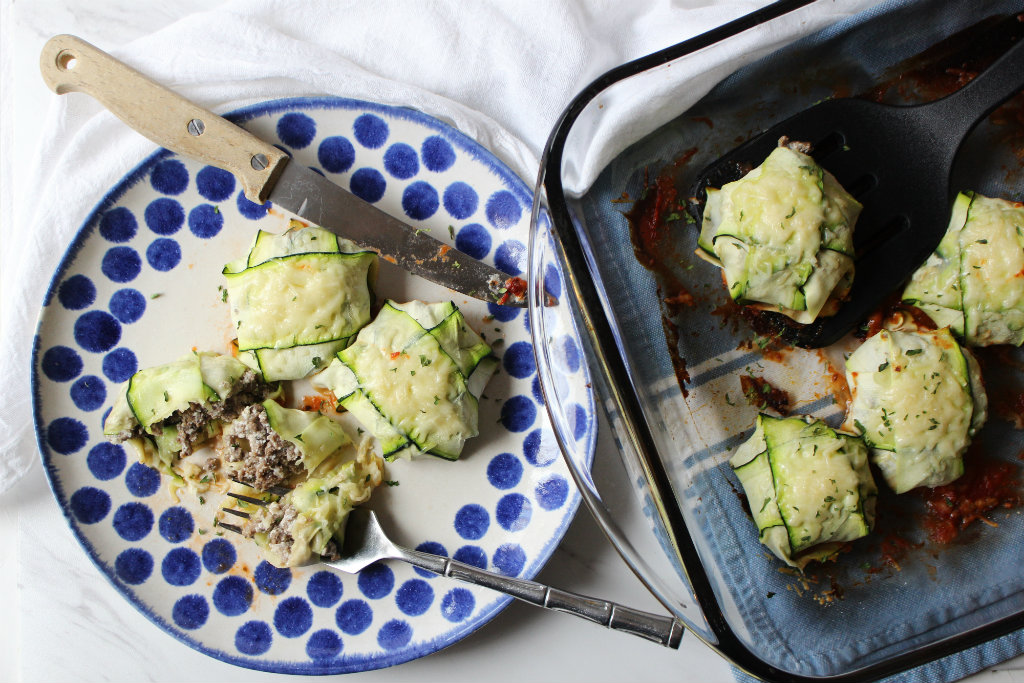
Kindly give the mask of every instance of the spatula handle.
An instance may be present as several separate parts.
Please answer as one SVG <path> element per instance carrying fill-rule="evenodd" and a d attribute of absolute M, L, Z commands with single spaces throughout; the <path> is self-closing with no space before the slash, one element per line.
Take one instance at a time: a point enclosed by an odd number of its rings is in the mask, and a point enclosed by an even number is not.
<path fill-rule="evenodd" d="M 498 591 L 534 605 L 571 614 L 602 625 L 610 629 L 629 633 L 674 649 L 679 647 L 684 629 L 681 621 L 673 617 L 649 613 L 612 602 L 557 589 L 532 581 L 486 571 L 459 561 L 407 548 L 398 548 L 396 557 L 428 571 Z"/>
<path fill-rule="evenodd" d="M 91 95 L 133 129 L 158 144 L 174 152 L 229 171 L 239 179 L 245 194 L 252 201 L 262 204 L 287 160 L 286 154 L 230 122 L 188 101 L 80 38 L 70 35 L 57 35 L 46 43 L 40 56 L 40 68 L 45 82 L 55 93 L 81 92 Z"/>

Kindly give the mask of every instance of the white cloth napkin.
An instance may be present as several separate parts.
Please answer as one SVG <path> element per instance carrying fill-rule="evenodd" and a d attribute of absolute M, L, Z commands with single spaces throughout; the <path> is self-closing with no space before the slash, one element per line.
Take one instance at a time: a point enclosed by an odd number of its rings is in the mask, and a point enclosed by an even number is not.
<path fill-rule="evenodd" d="M 584 86 L 610 68 L 689 38 L 768 4 L 766 0 L 733 1 L 695 0 L 471 0 L 340 2 L 333 0 L 239 0 L 187 18 L 127 45 L 97 45 L 163 84 L 218 114 L 263 100 L 306 95 L 335 95 L 416 108 L 450 124 L 487 147 L 531 185 L 535 180 L 543 147 L 561 112 Z M 7 489 L 37 461 L 29 386 L 33 334 L 40 305 L 64 249 L 103 195 L 153 150 L 153 144 L 130 130 L 84 94 L 55 97 L 25 196 L 13 199 L 0 233 L 0 331 L 0 492 Z M 703 88 L 679 88 L 679 96 L 695 100 L 716 79 L 774 46 L 813 31 L 873 3 L 868 0 L 820 0 L 769 33 L 753 31 L 731 55 L 672 73 L 663 87 L 679 86 L 705 73 Z M 645 132 L 610 120 L 604 133 L 606 156 Z M 640 102 L 636 106 L 666 106 Z"/>

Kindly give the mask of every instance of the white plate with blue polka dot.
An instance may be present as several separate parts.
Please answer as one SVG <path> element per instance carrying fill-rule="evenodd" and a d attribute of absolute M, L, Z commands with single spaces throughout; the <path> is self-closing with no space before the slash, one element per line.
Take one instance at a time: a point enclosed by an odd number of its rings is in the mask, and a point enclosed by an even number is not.
<path fill-rule="evenodd" d="M 228 352 L 232 337 L 221 272 L 223 264 L 245 253 L 257 229 L 281 232 L 289 219 L 271 206 L 249 203 L 231 174 L 159 150 L 110 190 L 82 227 L 53 278 L 41 316 L 33 357 L 34 410 L 39 444 L 53 491 L 82 547 L 120 593 L 166 633 L 217 659 L 260 670 L 306 674 L 343 673 L 381 668 L 424 656 L 459 640 L 497 615 L 510 598 L 398 564 L 377 564 L 354 576 L 337 573 L 319 565 L 279 570 L 263 560 L 254 545 L 215 528 L 216 504 L 184 493 L 177 501 L 155 471 L 135 461 L 133 453 L 103 440 L 101 425 L 117 387 L 138 369 L 174 360 L 192 349 Z M 481 435 L 470 441 L 458 462 L 428 456 L 389 464 L 385 478 L 394 484 L 378 488 L 371 503 L 397 541 L 498 572 L 528 578 L 539 572 L 565 532 L 580 502 L 551 432 L 539 388 L 526 311 L 467 299 L 382 263 L 378 289 L 380 299 L 453 300 L 493 346 L 502 363 L 480 402 Z M 245 109 L 229 117 L 364 199 L 476 257 L 515 275 L 524 271 L 532 197 L 526 185 L 490 153 L 456 130 L 417 111 L 343 99 L 280 100 Z M 582 380 L 581 354 L 567 333 L 560 341 L 561 372 L 579 410 L 574 435 L 592 446 L 595 436 L 593 396 Z M 548 289 L 560 289 L 557 274 L 548 273 Z"/>

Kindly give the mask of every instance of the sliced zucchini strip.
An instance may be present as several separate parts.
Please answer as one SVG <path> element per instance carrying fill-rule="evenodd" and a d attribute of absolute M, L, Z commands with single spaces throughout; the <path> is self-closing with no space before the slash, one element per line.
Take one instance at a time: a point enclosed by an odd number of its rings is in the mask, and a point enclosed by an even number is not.
<path fill-rule="evenodd" d="M 868 451 L 861 438 L 832 429 L 824 422 L 807 417 L 778 418 L 762 414 L 757 419 L 754 434 L 738 448 L 730 463 L 744 489 L 761 541 L 776 556 L 791 566 L 802 568 L 812 561 L 824 560 L 835 554 L 843 544 L 867 535 L 873 527 L 877 489 L 868 466 Z"/>
<path fill-rule="evenodd" d="M 718 189 L 709 187 L 697 252 L 699 256 L 722 268 L 730 296 L 737 302 L 780 312 L 801 323 L 812 323 L 818 316 L 833 314 L 839 302 L 849 292 L 853 278 L 853 230 L 862 205 L 844 190 L 833 177 L 805 153 L 781 145 L 759 166 L 740 179 Z"/>
<path fill-rule="evenodd" d="M 898 494 L 920 486 L 934 487 L 952 482 L 963 473 L 963 453 L 986 419 L 987 401 L 977 364 L 973 356 L 959 345 L 948 328 L 933 331 L 893 331 L 884 329 L 864 342 L 846 361 L 846 373 L 852 396 L 849 418 L 872 450 L 872 458 L 890 487 Z"/>
<path fill-rule="evenodd" d="M 228 264 L 224 269 L 233 324 L 237 335 L 240 360 L 250 367 L 259 370 L 268 381 L 299 379 L 315 371 L 338 351 L 348 345 L 358 330 L 369 321 L 373 300 L 372 287 L 376 277 L 378 258 L 375 253 L 364 250 L 322 228 L 305 226 L 293 221 L 292 227 L 280 235 L 259 231 L 247 257 Z"/>
<path fill-rule="evenodd" d="M 1024 342 L 1024 204 L 968 192 L 959 194 L 955 201 L 947 231 L 936 250 L 915 273 L 903 294 L 903 300 L 922 309 L 941 327 L 948 327 L 968 346 L 1008 344 L 1019 346 Z"/>
<path fill-rule="evenodd" d="M 313 378 L 313 386 L 330 390 L 337 397 L 339 405 L 351 412 L 378 441 L 387 460 L 428 452 L 450 460 L 459 458 L 467 439 L 478 434 L 478 399 L 498 363 L 485 341 L 467 325 L 460 310 L 452 303 L 425 304 L 421 302 L 399 304 L 388 300 L 373 322 L 362 330 L 353 344 L 340 352 L 327 369 Z"/>

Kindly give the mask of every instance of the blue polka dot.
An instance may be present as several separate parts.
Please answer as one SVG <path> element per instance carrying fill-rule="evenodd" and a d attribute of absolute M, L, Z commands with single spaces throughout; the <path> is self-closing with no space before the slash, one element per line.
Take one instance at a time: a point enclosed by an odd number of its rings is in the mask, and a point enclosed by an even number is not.
<path fill-rule="evenodd" d="M 154 565 L 153 557 L 147 551 L 137 548 L 128 548 L 120 553 L 115 560 L 114 569 L 116 576 L 125 583 L 132 585 L 138 585 L 143 583 L 151 576 Z"/>
<path fill-rule="evenodd" d="M 236 204 L 238 211 L 246 218 L 252 220 L 258 220 L 264 217 L 267 213 L 270 207 L 269 201 L 262 204 L 258 204 L 251 201 L 245 196 L 243 191 L 238 192 Z"/>
<path fill-rule="evenodd" d="M 200 595 L 190 594 L 179 598 L 175 603 L 172 610 L 172 618 L 175 624 L 181 628 L 188 630 L 194 630 L 204 625 L 208 619 L 210 610 L 206 599 Z"/>
<path fill-rule="evenodd" d="M 531 394 L 536 403 L 543 405 L 544 403 L 544 398 L 539 375 L 535 375 L 531 383 Z"/>
<path fill-rule="evenodd" d="M 527 527 L 532 516 L 532 505 L 526 497 L 518 493 L 511 493 L 498 500 L 495 516 L 500 526 L 508 531 L 519 531 Z"/>
<path fill-rule="evenodd" d="M 77 380 L 71 387 L 70 396 L 76 407 L 85 412 L 96 410 L 104 405 L 106 398 L 106 386 L 102 379 L 93 375 L 87 375 Z"/>
<path fill-rule="evenodd" d="M 220 233 L 224 223 L 224 219 L 223 215 L 218 208 L 208 204 L 199 204 L 190 211 L 188 217 L 188 223 L 190 231 L 196 236 L 203 239 L 209 239 Z"/>
<path fill-rule="evenodd" d="M 270 628 L 265 622 L 254 620 L 246 623 L 237 630 L 235 636 L 235 646 L 238 651 L 247 655 L 254 656 L 263 654 L 270 649 L 272 642 L 272 633 Z"/>
<path fill-rule="evenodd" d="M 134 214 L 128 209 L 124 207 L 115 207 L 104 213 L 100 220 L 99 231 L 102 237 L 111 243 L 123 243 L 132 239 L 137 232 L 138 224 Z"/>
<path fill-rule="evenodd" d="M 451 590 L 442 598 L 440 608 L 442 616 L 447 620 L 454 623 L 463 621 L 469 617 L 475 607 L 475 599 L 471 591 L 465 588 L 458 587 Z"/>
<path fill-rule="evenodd" d="M 153 188 L 160 193 L 171 195 L 178 195 L 184 192 L 188 185 L 189 177 L 187 169 L 181 161 L 174 159 L 168 159 L 155 165 L 151 173 L 150 180 Z"/>
<path fill-rule="evenodd" d="M 339 601 L 343 592 L 343 584 L 340 578 L 332 572 L 326 571 L 319 571 L 310 578 L 307 584 L 307 595 L 312 603 L 319 607 L 331 607 Z"/>
<path fill-rule="evenodd" d="M 263 560 L 256 568 L 254 575 L 255 583 L 258 589 L 262 592 L 269 595 L 279 595 L 287 590 L 291 582 L 292 577 L 291 570 L 287 568 L 279 568 Z"/>
<path fill-rule="evenodd" d="M 106 352 L 115 346 L 121 337 L 121 326 L 114 317 L 104 311 L 91 311 L 81 315 L 75 322 L 73 332 L 75 340 L 82 349 L 96 353 Z"/>
<path fill-rule="evenodd" d="M 343 643 L 341 639 L 335 632 L 325 629 L 316 631 L 312 634 L 307 642 L 306 649 L 307 656 L 316 661 L 324 661 L 332 659 L 338 656 L 343 648 Z"/>
<path fill-rule="evenodd" d="M 171 235 L 177 232 L 184 225 L 185 215 L 183 207 L 178 201 L 168 198 L 159 198 L 152 201 L 146 208 L 144 212 L 144 219 L 150 230 L 159 235 Z"/>
<path fill-rule="evenodd" d="M 103 490 L 93 487 L 86 486 L 79 489 L 72 494 L 69 500 L 69 506 L 72 513 L 77 520 L 84 524 L 94 524 L 103 520 L 109 513 L 112 505 L 110 496 Z"/>
<path fill-rule="evenodd" d="M 308 146 L 313 140 L 316 134 L 316 123 L 311 117 L 305 114 L 296 112 L 290 112 L 283 115 L 277 124 L 277 133 L 280 140 L 285 144 L 296 149 L 302 149 Z"/>
<path fill-rule="evenodd" d="M 211 202 L 219 202 L 227 200 L 234 192 L 236 182 L 232 173 L 212 166 L 206 166 L 197 173 L 196 180 L 197 189 L 202 197 Z"/>
<path fill-rule="evenodd" d="M 274 611 L 274 626 L 281 635 L 288 638 L 293 638 L 301 636 L 311 628 L 313 619 L 312 609 L 307 601 L 300 597 L 290 597 L 281 602 Z"/>
<path fill-rule="evenodd" d="M 501 409 L 501 422 L 509 431 L 518 432 L 524 431 L 532 426 L 536 418 L 537 412 L 536 406 L 528 396 L 517 395 L 510 398 L 504 403 Z"/>
<path fill-rule="evenodd" d="M 477 568 L 486 569 L 488 564 L 487 556 L 483 549 L 474 545 L 466 545 L 457 549 L 452 559 Z"/>
<path fill-rule="evenodd" d="M 519 275 L 522 271 L 526 256 L 526 248 L 524 244 L 517 240 L 508 240 L 497 247 L 495 254 L 495 265 L 501 270 L 511 275 Z"/>
<path fill-rule="evenodd" d="M 496 456 L 488 463 L 487 470 L 488 481 L 497 489 L 505 490 L 515 487 L 521 479 L 523 471 L 523 466 L 517 457 L 510 453 L 501 453 Z"/>
<path fill-rule="evenodd" d="M 490 523 L 489 513 L 483 506 L 476 504 L 466 504 L 456 512 L 454 525 L 456 532 L 463 538 L 470 540 L 476 540 L 482 538 L 486 533 Z"/>
<path fill-rule="evenodd" d="M 456 248 L 464 252 L 475 259 L 483 259 L 490 251 L 492 243 L 490 233 L 481 225 L 475 223 L 466 225 L 457 232 L 455 244 Z"/>
<path fill-rule="evenodd" d="M 578 441 L 586 435 L 589 424 L 589 418 L 587 412 L 582 406 L 575 404 L 571 409 L 570 421 L 571 423 L 574 439 Z"/>
<path fill-rule="evenodd" d="M 41 368 L 44 375 L 51 380 L 57 382 L 66 382 L 77 377 L 83 368 L 83 363 L 78 353 L 70 347 L 62 346 L 54 346 L 44 352 L 41 361 Z"/>
<path fill-rule="evenodd" d="M 369 168 L 361 168 L 354 172 L 350 180 L 350 191 L 361 199 L 370 203 L 374 203 L 380 200 L 384 193 L 386 188 L 386 181 L 383 175 L 375 169 Z"/>
<path fill-rule="evenodd" d="M 510 375 L 518 379 L 523 379 L 529 377 L 534 374 L 536 367 L 532 344 L 524 341 L 518 341 L 508 346 L 503 355 L 502 362 L 505 369 Z"/>
<path fill-rule="evenodd" d="M 96 299 L 96 288 L 92 281 L 84 275 L 78 274 L 70 277 L 61 284 L 58 289 L 58 299 L 65 308 L 71 310 L 80 310 L 90 306 Z"/>
<path fill-rule="evenodd" d="M 394 586 L 395 580 L 393 571 L 385 564 L 379 563 L 370 566 L 359 572 L 357 582 L 360 590 L 368 599 L 379 599 L 389 594 Z"/>
<path fill-rule="evenodd" d="M 395 178 L 403 180 L 413 178 L 419 172 L 419 161 L 415 149 L 404 143 L 398 143 L 389 147 L 384 156 L 384 166 L 386 171 Z"/>
<path fill-rule="evenodd" d="M 555 449 L 549 444 L 545 444 L 541 430 L 537 429 L 529 433 L 524 440 L 523 445 L 524 451 L 524 455 L 529 463 L 534 466 L 543 467 L 552 464 L 557 458 Z"/>
<path fill-rule="evenodd" d="M 409 616 L 415 616 L 425 613 L 433 603 L 434 593 L 430 585 L 422 579 L 413 579 L 403 583 L 396 592 L 396 604 L 403 613 Z"/>
<path fill-rule="evenodd" d="M 560 298 L 562 290 L 562 282 L 560 274 L 554 265 L 549 264 L 545 270 L 544 282 L 546 291 L 555 298 Z"/>
<path fill-rule="evenodd" d="M 362 600 L 348 600 L 340 605 L 336 612 L 335 619 L 338 628 L 346 634 L 355 635 L 362 633 L 370 626 L 373 618 L 373 612 L 369 604 Z"/>
<path fill-rule="evenodd" d="M 518 223 L 522 215 L 523 210 L 513 194 L 505 189 L 495 193 L 489 197 L 486 204 L 485 213 L 490 224 L 495 228 L 504 230 L 512 227 Z"/>
<path fill-rule="evenodd" d="M 239 576 L 228 576 L 218 582 L 214 590 L 212 598 L 215 607 L 218 611 L 226 616 L 237 616 L 245 613 L 249 608 L 253 600 L 253 588 L 250 582 Z"/>
<path fill-rule="evenodd" d="M 194 522 L 191 514 L 184 507 L 176 506 L 167 509 L 161 514 L 158 523 L 158 531 L 161 537 L 171 543 L 180 543 L 191 537 L 194 529 Z"/>
<path fill-rule="evenodd" d="M 118 477 L 123 471 L 127 462 L 127 458 L 124 448 L 120 445 L 107 442 L 100 442 L 90 449 L 86 460 L 89 470 L 96 479 L 104 481 Z"/>
<path fill-rule="evenodd" d="M 113 282 L 124 283 L 131 281 L 141 273 L 142 261 L 138 253 L 130 247 L 111 247 L 104 255 L 101 262 L 101 270 L 104 275 Z"/>
<path fill-rule="evenodd" d="M 121 505 L 114 514 L 113 521 L 113 527 L 121 538 L 131 542 L 138 541 L 148 535 L 154 523 L 153 514 L 149 507 L 141 503 L 134 502 Z"/>
<path fill-rule="evenodd" d="M 129 288 L 117 290 L 111 297 L 108 307 L 110 311 L 121 323 L 128 324 L 135 322 L 141 318 L 146 308 L 146 299 L 139 291 Z"/>
<path fill-rule="evenodd" d="M 454 218 L 461 220 L 467 219 L 475 213 L 479 204 L 479 198 L 475 190 L 465 182 L 457 181 L 448 186 L 445 190 L 443 200 L 446 211 Z"/>
<path fill-rule="evenodd" d="M 517 317 L 520 313 L 521 309 L 511 306 L 503 306 L 492 303 L 487 304 L 488 311 L 493 318 L 499 322 L 509 322 Z"/>
<path fill-rule="evenodd" d="M 47 430 L 47 443 L 54 451 L 63 455 L 68 455 L 76 452 L 82 448 L 88 440 L 88 432 L 86 426 L 81 422 L 71 417 L 60 417 L 52 421 Z"/>
<path fill-rule="evenodd" d="M 160 485 L 160 475 L 158 471 L 141 463 L 134 463 L 128 470 L 125 479 L 126 486 L 131 494 L 137 497 L 148 497 L 156 493 Z"/>
<path fill-rule="evenodd" d="M 493 559 L 494 565 L 499 572 L 507 576 L 518 576 L 524 567 L 526 558 L 525 553 L 519 545 L 515 544 L 502 544 L 495 552 Z"/>
<path fill-rule="evenodd" d="M 178 265 L 181 260 L 181 250 L 178 242 L 172 239 L 165 238 L 161 238 L 156 240 L 147 248 L 146 255 L 147 260 L 151 267 L 158 271 L 165 272 L 169 271 Z"/>
<path fill-rule="evenodd" d="M 164 581 L 173 586 L 189 586 L 197 580 L 201 571 L 201 561 L 197 554 L 189 548 L 179 547 L 169 551 L 162 562 L 161 571 Z"/>
<path fill-rule="evenodd" d="M 234 546 L 228 541 L 222 538 L 215 538 L 206 543 L 203 547 L 201 555 L 202 562 L 206 570 L 214 574 L 221 574 L 227 571 L 235 564 L 237 557 Z"/>
<path fill-rule="evenodd" d="M 431 136 L 424 141 L 421 147 L 421 154 L 424 164 L 429 171 L 440 172 L 447 170 L 454 164 L 456 156 L 454 150 L 449 142 L 440 136 Z"/>
<path fill-rule="evenodd" d="M 412 635 L 412 628 L 407 622 L 400 620 L 390 620 L 382 626 L 378 632 L 377 639 L 378 644 L 386 650 L 394 650 L 399 649 L 405 646 L 410 642 Z"/>
<path fill-rule="evenodd" d="M 347 138 L 339 136 L 326 137 L 320 144 L 317 156 L 320 164 L 327 172 L 340 173 L 348 171 L 355 161 L 355 148 Z"/>
<path fill-rule="evenodd" d="M 102 370 L 105 376 L 112 382 L 119 383 L 126 381 L 137 371 L 137 360 L 134 354 L 130 349 L 124 348 L 117 348 L 105 355 L 102 362 Z"/>
<path fill-rule="evenodd" d="M 388 125 L 384 120 L 377 116 L 372 114 L 362 114 L 355 121 L 353 125 L 354 136 L 357 142 L 363 146 L 372 149 L 376 149 L 381 147 L 386 143 L 389 133 L 389 129 Z"/>
<path fill-rule="evenodd" d="M 424 220 L 435 214 L 440 205 L 437 191 L 428 183 L 424 181 L 416 181 L 408 186 L 403 192 L 402 203 L 404 212 L 411 218 L 418 220 Z"/>
<path fill-rule="evenodd" d="M 448 554 L 446 548 L 440 543 L 432 541 L 428 541 L 419 544 L 415 549 L 420 551 L 447 558 Z M 428 578 L 436 578 L 437 574 L 418 567 L 414 567 L 414 571 L 421 576 Z"/>
<path fill-rule="evenodd" d="M 546 510 L 556 510 L 564 505 L 568 497 L 569 489 L 569 485 L 566 479 L 560 476 L 555 475 L 543 481 L 536 486 L 535 493 L 539 506 Z"/>
<path fill-rule="evenodd" d="M 555 349 L 561 352 L 555 354 L 555 360 L 557 365 L 569 373 L 575 373 L 581 368 L 581 354 L 578 346 L 572 337 L 566 335 L 561 339 L 560 344 Z"/>

